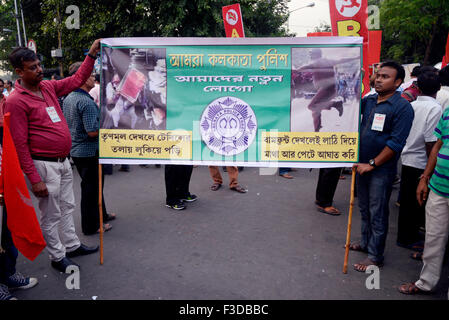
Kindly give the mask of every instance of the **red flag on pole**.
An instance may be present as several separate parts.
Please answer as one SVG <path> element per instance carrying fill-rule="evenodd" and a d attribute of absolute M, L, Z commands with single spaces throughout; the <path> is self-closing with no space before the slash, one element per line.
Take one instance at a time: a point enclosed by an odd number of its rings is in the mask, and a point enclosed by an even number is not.
<path fill-rule="evenodd" d="M 444 67 L 449 64 L 449 35 L 448 33 L 448 37 L 446 45 L 445 56 L 443 57 L 442 64 L 441 68 L 445 68 Z"/>
<path fill-rule="evenodd" d="M 321 37 L 332 36 L 332 33 L 330 32 L 313 32 L 311 33 L 307 33 L 307 37 Z"/>
<path fill-rule="evenodd" d="M 231 5 L 222 7 L 222 13 L 225 27 L 226 37 L 241 37 L 241 38 L 245 37 L 244 31 L 241 11 L 240 4 L 235 4 Z"/>
<path fill-rule="evenodd" d="M 10 115 L 8 112 L 4 117 L 3 155 L 2 155 L 0 183 L 3 187 L 5 204 L 7 209 L 7 226 L 11 233 L 14 244 L 19 251 L 27 258 L 33 261 L 46 246 L 27 187 L 19 162 L 14 143 L 9 129 Z"/>
<path fill-rule="evenodd" d="M 369 41 L 368 46 L 369 50 L 368 55 L 368 63 L 370 66 L 376 63 L 380 62 L 381 49 L 382 37 L 382 30 L 369 30 Z"/>

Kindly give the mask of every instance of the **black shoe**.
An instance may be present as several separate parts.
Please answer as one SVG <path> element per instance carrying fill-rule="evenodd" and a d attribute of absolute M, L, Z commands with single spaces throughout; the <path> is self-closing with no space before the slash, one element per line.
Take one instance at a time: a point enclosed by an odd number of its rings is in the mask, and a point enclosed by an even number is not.
<path fill-rule="evenodd" d="M 186 209 L 186 207 L 183 203 L 182 201 L 177 202 L 179 203 L 172 204 L 168 204 L 167 202 L 166 207 L 176 210 L 182 210 Z"/>
<path fill-rule="evenodd" d="M 66 257 L 65 256 L 62 260 L 58 261 L 51 261 L 51 266 L 59 271 L 64 273 L 66 272 L 66 268 L 72 265 L 76 266 L 79 268 L 81 267 L 68 258 Z"/>
<path fill-rule="evenodd" d="M 335 102 L 335 103 L 333 107 L 336 109 L 337 109 L 338 113 L 339 113 L 339 117 L 341 117 L 343 113 L 343 103 L 342 101 L 339 101 Z"/>
<path fill-rule="evenodd" d="M 81 243 L 80 247 L 75 250 L 71 252 L 67 252 L 66 255 L 68 257 L 73 257 L 91 254 L 96 252 L 99 250 L 99 246 L 93 247 L 88 247 L 82 244 Z"/>
<path fill-rule="evenodd" d="M 181 199 L 179 199 L 183 202 L 193 202 L 197 200 L 199 198 L 196 195 L 192 194 L 188 195 L 188 196 Z"/>

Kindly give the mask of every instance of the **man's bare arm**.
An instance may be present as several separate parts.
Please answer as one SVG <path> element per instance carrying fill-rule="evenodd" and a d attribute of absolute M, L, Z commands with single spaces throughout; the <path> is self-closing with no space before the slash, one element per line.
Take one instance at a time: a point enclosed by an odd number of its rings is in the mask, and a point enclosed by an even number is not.
<path fill-rule="evenodd" d="M 427 198 L 429 191 L 428 185 L 431 176 L 434 171 L 436 164 L 437 160 L 437 156 L 443 144 L 442 140 L 438 139 L 431 150 L 427 164 L 423 174 L 422 175 L 416 191 L 417 201 L 421 206 Z"/>

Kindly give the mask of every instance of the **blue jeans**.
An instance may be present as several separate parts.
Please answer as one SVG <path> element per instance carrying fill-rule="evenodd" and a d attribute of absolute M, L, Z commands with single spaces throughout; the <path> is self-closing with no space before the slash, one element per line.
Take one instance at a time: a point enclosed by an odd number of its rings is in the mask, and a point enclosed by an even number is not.
<path fill-rule="evenodd" d="M 7 227 L 6 211 L 6 207 L 3 207 L 3 217 L 1 243 L 2 247 L 5 251 L 5 253 L 0 254 L 0 283 L 5 283 L 6 279 L 15 274 L 16 270 L 16 262 L 18 254 L 18 251 L 14 245 L 9 229 Z"/>
<path fill-rule="evenodd" d="M 358 199 L 361 216 L 361 230 L 362 238 L 360 246 L 368 251 L 368 258 L 374 262 L 383 264 L 385 244 L 388 231 L 389 213 L 389 202 L 392 190 L 392 184 L 396 173 L 377 169 L 363 175 L 357 175 L 358 186 Z"/>
<path fill-rule="evenodd" d="M 291 171 L 291 168 L 279 168 L 279 175 L 287 174 L 287 173 Z"/>

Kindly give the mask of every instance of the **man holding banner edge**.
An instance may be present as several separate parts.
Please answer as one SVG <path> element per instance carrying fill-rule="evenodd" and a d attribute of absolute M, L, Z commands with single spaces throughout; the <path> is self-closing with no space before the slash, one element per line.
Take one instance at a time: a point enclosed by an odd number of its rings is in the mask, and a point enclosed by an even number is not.
<path fill-rule="evenodd" d="M 379 267 L 383 266 L 385 243 L 388 230 L 389 202 L 391 194 L 393 181 L 396 174 L 397 162 L 408 137 L 414 117 L 413 107 L 395 91 L 402 83 L 405 76 L 405 69 L 399 64 L 393 61 L 382 63 L 377 73 L 375 83 L 376 94 L 364 98 L 361 105 L 362 117 L 360 132 L 360 162 L 354 165 L 358 174 L 358 190 L 359 206 L 362 219 L 362 225 L 361 229 L 362 237 L 360 244 L 350 244 L 350 250 L 360 251 L 368 253 L 368 257 L 359 263 L 354 265 L 356 271 L 365 272 L 369 265 L 375 265 Z"/>

